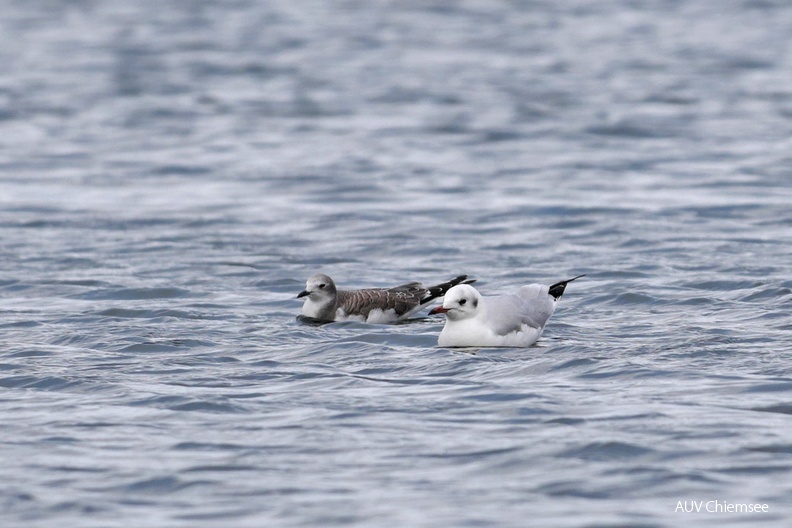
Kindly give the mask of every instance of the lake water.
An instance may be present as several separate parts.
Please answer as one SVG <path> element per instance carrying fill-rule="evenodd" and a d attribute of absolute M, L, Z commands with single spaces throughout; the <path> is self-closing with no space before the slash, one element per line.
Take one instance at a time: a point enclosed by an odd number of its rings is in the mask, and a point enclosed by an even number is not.
<path fill-rule="evenodd" d="M 3 527 L 440 527 L 569 527 L 790 526 L 792 517 L 792 4 L 783 0 L 615 1 L 387 1 L 71 2 L 1 0 L 0 7 L 0 522 Z M 484 295 L 506 293 L 521 285 L 587 275 L 569 286 L 538 345 L 527 349 L 451 350 L 435 346 L 444 318 L 425 315 L 396 326 L 343 323 L 314 326 L 297 321 L 304 280 L 322 270 L 343 287 L 390 286 L 415 279 L 431 284 L 467 272 Z M 733 504 L 766 504 L 758 514 L 723 511 Z"/>

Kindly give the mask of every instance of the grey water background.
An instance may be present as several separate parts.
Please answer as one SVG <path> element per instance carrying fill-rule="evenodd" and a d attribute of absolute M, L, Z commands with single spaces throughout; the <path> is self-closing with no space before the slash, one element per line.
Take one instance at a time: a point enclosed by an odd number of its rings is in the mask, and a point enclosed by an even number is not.
<path fill-rule="evenodd" d="M 489 526 L 790 526 L 792 513 L 792 3 L 768 0 L 634 1 L 337 1 L 1 1 L 0 6 L 0 525 L 32 527 Z M 391 286 L 410 280 L 438 282 L 463 272 L 476 277 L 485 295 L 587 273 L 568 288 L 538 345 L 529 349 L 451 350 L 435 347 L 443 319 L 424 315 L 397 326 L 300 323 L 296 294 L 316 271 L 330 273 L 342 287 Z M 766 514 L 679 513 L 680 500 L 768 504 Z"/>

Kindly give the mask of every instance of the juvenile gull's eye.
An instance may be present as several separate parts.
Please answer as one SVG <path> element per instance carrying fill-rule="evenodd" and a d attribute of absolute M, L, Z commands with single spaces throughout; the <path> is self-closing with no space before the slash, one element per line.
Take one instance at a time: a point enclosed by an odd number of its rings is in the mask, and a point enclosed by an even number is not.
<path fill-rule="evenodd" d="M 319 287 L 320 289 L 324 289 L 326 286 L 326 284 L 322 283 L 324 284 L 320 284 Z"/>
<path fill-rule="evenodd" d="M 467 300 L 467 299 L 464 298 L 459 300 L 459 304 L 460 306 L 464 306 L 466 304 Z"/>

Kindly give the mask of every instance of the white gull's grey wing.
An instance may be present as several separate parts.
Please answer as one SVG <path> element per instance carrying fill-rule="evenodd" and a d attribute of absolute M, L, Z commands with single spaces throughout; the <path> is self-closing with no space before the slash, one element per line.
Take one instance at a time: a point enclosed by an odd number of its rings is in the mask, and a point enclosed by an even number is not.
<path fill-rule="evenodd" d="M 547 286 L 532 285 L 521 288 L 518 294 L 482 298 L 485 310 L 485 319 L 483 323 L 492 330 L 494 334 L 502 336 L 515 332 L 524 331 L 526 325 L 532 328 L 541 329 L 553 313 L 555 306 L 555 302 L 547 293 Z M 544 299 L 541 291 L 533 291 L 535 287 L 544 288 Z M 522 288 L 530 288 L 531 290 L 525 292 Z"/>
<path fill-rule="evenodd" d="M 550 286 L 546 286 L 543 284 L 530 284 L 527 286 L 522 286 L 517 291 L 517 295 L 507 297 L 518 297 L 520 306 L 514 306 L 515 311 L 519 313 L 522 324 L 535 328 L 542 329 L 546 324 L 555 310 L 556 305 L 563 294 L 567 284 L 581 277 L 585 277 L 585 274 L 558 282 Z"/>
<path fill-rule="evenodd" d="M 549 294 L 549 286 L 537 284 L 519 287 L 517 295 L 522 302 L 522 309 L 521 313 L 525 324 L 537 328 L 543 328 L 553 313 L 556 307 L 556 299 Z"/>
<path fill-rule="evenodd" d="M 520 287 L 516 294 L 494 297 L 483 297 L 487 307 L 487 323 L 496 335 L 506 335 L 510 333 L 523 330 L 523 325 L 542 330 L 554 312 L 558 300 L 563 294 L 567 284 L 586 275 L 580 275 L 570 279 L 561 281 L 550 286 L 538 284 L 533 284 Z"/>

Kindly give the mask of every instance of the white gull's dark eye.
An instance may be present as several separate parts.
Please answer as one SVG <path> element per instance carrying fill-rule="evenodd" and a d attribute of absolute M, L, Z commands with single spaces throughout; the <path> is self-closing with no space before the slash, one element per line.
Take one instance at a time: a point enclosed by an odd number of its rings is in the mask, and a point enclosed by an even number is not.
<path fill-rule="evenodd" d="M 464 298 L 459 300 L 459 304 L 460 306 L 464 306 L 466 304 L 467 300 L 467 299 Z"/>
<path fill-rule="evenodd" d="M 324 289 L 326 286 L 326 284 L 322 283 L 324 284 L 320 284 L 319 287 L 320 289 Z"/>

